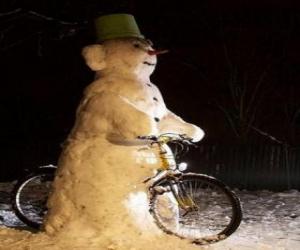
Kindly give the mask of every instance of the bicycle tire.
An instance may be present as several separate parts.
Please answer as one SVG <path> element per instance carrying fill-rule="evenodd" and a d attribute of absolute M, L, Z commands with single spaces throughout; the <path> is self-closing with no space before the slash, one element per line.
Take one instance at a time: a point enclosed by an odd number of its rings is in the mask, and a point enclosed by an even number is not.
<path fill-rule="evenodd" d="M 45 215 L 47 211 L 46 206 L 46 202 L 50 192 L 51 184 L 54 179 L 55 168 L 49 167 L 50 168 L 41 168 L 18 181 L 14 188 L 13 193 L 12 207 L 16 215 L 22 222 L 31 227 L 35 229 L 39 229 L 42 224 Z"/>
<path fill-rule="evenodd" d="M 242 220 L 242 211 L 239 199 L 231 189 L 222 182 L 213 177 L 201 174 L 185 173 L 180 177 L 180 182 L 185 188 L 185 190 L 197 205 L 200 210 L 191 212 L 184 216 L 184 209 L 180 208 L 169 187 L 170 183 L 166 177 L 153 185 L 158 185 L 165 188 L 166 192 L 160 193 L 154 192 L 150 198 L 150 211 L 157 226 L 167 233 L 182 238 L 189 239 L 196 244 L 203 245 L 217 242 L 226 238 L 237 230 Z M 221 225 L 220 229 L 212 228 Z M 208 191 L 210 186 L 211 192 L 204 190 L 206 187 Z"/>

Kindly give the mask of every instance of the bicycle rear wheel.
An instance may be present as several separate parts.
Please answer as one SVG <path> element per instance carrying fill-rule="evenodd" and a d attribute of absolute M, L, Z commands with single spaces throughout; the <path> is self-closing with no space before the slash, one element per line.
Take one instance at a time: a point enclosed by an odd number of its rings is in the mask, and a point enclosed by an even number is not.
<path fill-rule="evenodd" d="M 241 205 L 238 198 L 227 186 L 220 181 L 212 177 L 200 174 L 187 173 L 183 175 L 180 179 L 179 183 L 175 184 L 175 188 L 177 195 L 183 199 L 186 197 L 191 198 L 197 207 L 196 211 L 192 211 L 188 212 L 180 207 L 172 192 L 168 191 L 161 193 L 155 193 L 150 199 L 150 211 L 154 218 L 156 223 L 161 229 L 167 233 L 175 235 L 181 238 L 185 238 L 190 239 L 194 243 L 203 245 L 219 241 L 224 239 L 233 233 L 239 227 L 242 217 Z M 169 191 L 170 181 L 164 178 L 160 183 L 156 184 L 163 187 Z"/>
<path fill-rule="evenodd" d="M 39 229 L 47 212 L 46 204 L 49 194 L 54 177 L 55 168 L 42 168 L 36 172 L 29 175 L 23 179 L 18 182 L 15 187 L 13 193 L 13 208 L 18 218 L 23 222 L 32 228 Z"/>

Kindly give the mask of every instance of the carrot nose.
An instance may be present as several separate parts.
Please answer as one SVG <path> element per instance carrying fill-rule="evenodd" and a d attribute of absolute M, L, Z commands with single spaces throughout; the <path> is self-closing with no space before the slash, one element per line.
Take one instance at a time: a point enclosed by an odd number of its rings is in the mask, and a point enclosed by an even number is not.
<path fill-rule="evenodd" d="M 149 50 L 146 52 L 150 55 L 155 55 L 164 54 L 168 52 L 168 50 Z"/>

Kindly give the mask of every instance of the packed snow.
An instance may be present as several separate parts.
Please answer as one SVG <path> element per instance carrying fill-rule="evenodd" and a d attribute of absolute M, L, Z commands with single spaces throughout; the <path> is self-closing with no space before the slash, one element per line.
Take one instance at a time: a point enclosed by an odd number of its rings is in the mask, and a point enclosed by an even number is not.
<path fill-rule="evenodd" d="M 234 249 L 238 250 L 243 249 L 248 250 L 295 250 L 300 249 L 300 191 L 292 190 L 278 193 L 264 190 L 262 191 L 256 191 L 236 190 L 237 195 L 240 197 L 243 207 L 243 220 L 238 230 L 227 239 L 221 242 L 207 246 L 196 247 L 199 249 L 208 249 L 225 250 Z M 0 238 L 1 242 L 7 241 L 13 243 L 16 239 L 20 242 L 18 246 L 26 245 L 26 239 L 28 239 L 30 234 L 30 229 L 17 218 L 11 208 L 10 197 L 11 191 L 14 183 L 0 183 L 0 225 L 9 228 L 19 229 L 16 231 L 0 229 Z M 0 246 L 0 249 L 9 249 Z M 174 249 L 178 249 L 174 244 Z"/>
<path fill-rule="evenodd" d="M 155 224 L 149 210 L 146 200 L 148 190 L 142 181 L 146 178 L 153 175 L 161 166 L 162 161 L 159 147 L 137 139 L 138 136 L 149 135 L 157 135 L 168 133 L 185 134 L 196 142 L 202 139 L 204 135 L 203 130 L 197 126 L 183 120 L 168 109 L 157 86 L 151 82 L 150 77 L 155 68 L 157 60 L 156 55 L 161 51 L 155 51 L 147 41 L 134 38 L 110 39 L 100 44 L 89 45 L 83 49 L 83 56 L 87 64 L 95 73 L 95 80 L 86 87 L 81 101 L 77 110 L 75 123 L 65 143 L 58 161 L 58 167 L 52 190 L 47 203 L 48 213 L 44 223 L 44 230 L 48 236 L 55 237 L 62 240 L 71 239 L 73 243 L 94 240 L 99 247 L 106 248 L 111 245 L 116 249 L 129 249 L 134 247 L 133 242 L 137 241 L 146 246 L 150 241 L 157 242 L 157 250 L 161 248 L 161 243 L 171 246 L 170 236 L 163 235 Z M 184 249 L 188 245 L 185 241 L 174 239 Z"/>

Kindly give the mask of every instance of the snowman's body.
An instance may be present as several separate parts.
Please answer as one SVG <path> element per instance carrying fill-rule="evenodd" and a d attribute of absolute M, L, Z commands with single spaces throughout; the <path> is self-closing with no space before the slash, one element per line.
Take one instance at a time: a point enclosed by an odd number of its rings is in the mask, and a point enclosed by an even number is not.
<path fill-rule="evenodd" d="M 77 111 L 77 117 L 75 125 L 67 141 L 59 161 L 59 166 L 54 184 L 54 189 L 48 202 L 49 210 L 48 216 L 45 222 L 45 231 L 50 234 L 74 238 L 80 237 L 105 239 L 109 242 L 122 242 L 131 241 L 144 236 L 155 235 L 160 233 L 148 211 L 147 194 L 147 187 L 141 182 L 146 178 L 152 175 L 160 165 L 158 149 L 136 141 L 136 137 L 142 135 L 156 135 L 167 132 L 184 133 L 198 141 L 203 137 L 203 131 L 194 125 L 185 122 L 180 118 L 168 111 L 158 88 L 150 82 L 149 77 L 155 67 L 157 57 L 146 53 L 151 47 L 134 39 L 108 41 L 102 45 L 95 45 L 87 47 L 83 52 L 88 65 L 96 72 L 96 80 L 86 88 L 83 98 Z"/>

